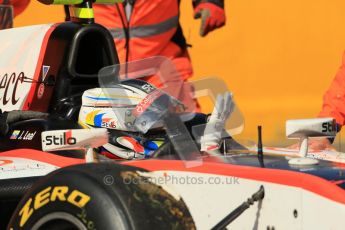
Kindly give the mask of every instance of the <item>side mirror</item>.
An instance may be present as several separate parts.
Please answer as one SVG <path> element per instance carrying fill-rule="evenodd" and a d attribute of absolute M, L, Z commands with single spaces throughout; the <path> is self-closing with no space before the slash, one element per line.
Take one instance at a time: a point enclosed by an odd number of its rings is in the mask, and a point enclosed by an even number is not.
<path fill-rule="evenodd" d="M 314 119 L 310 119 L 290 120 L 286 121 L 286 136 L 291 139 L 300 139 L 301 144 L 299 152 L 300 154 L 300 158 L 294 158 L 289 161 L 289 164 L 300 165 L 308 165 L 317 164 L 318 162 L 316 159 L 306 158 L 308 151 L 308 137 L 335 137 L 337 132 L 335 120 L 332 118 L 316 118 Z"/>
<path fill-rule="evenodd" d="M 87 151 L 85 156 L 86 162 L 94 162 L 95 160 L 93 154 L 93 148 L 96 148 L 108 143 L 108 134 L 107 129 L 100 128 L 98 129 L 82 129 L 64 130 L 46 131 L 42 132 L 41 136 L 42 140 L 42 151 L 50 151 L 73 150 L 79 150 L 81 149 Z"/>

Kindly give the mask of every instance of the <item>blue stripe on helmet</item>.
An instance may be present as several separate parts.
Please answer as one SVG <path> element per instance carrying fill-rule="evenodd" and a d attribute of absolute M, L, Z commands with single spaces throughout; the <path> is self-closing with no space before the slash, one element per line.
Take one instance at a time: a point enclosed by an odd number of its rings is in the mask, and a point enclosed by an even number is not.
<path fill-rule="evenodd" d="M 101 113 L 103 114 L 99 114 L 94 117 L 94 125 L 98 127 L 102 127 L 102 118 L 105 113 Z"/>

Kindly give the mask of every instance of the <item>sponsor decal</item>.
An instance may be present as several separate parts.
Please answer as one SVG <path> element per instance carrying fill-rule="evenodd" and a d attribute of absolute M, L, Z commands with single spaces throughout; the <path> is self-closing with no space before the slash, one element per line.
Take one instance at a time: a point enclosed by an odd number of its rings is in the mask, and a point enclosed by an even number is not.
<path fill-rule="evenodd" d="M 145 85 L 141 86 L 142 90 L 149 94 L 150 93 L 156 89 L 151 85 L 149 84 L 143 84 Z"/>
<path fill-rule="evenodd" d="M 18 86 L 24 82 L 24 78 L 25 78 L 24 72 L 22 72 L 18 74 L 14 73 L 6 73 L 1 77 L 0 82 L 0 102 L 2 102 L 2 105 L 6 105 L 6 104 L 10 103 L 15 106 L 20 99 L 19 94 L 17 94 Z"/>
<path fill-rule="evenodd" d="M 116 122 L 110 118 L 102 118 L 102 122 L 101 127 L 108 128 L 116 128 Z"/>
<path fill-rule="evenodd" d="M 33 172 L 33 170 L 42 170 L 46 169 L 46 166 L 42 164 L 38 163 L 24 164 L 15 164 L 13 161 L 9 160 L 0 160 L 0 171 L 3 173 L 8 172 L 15 173 L 13 172 L 28 171 Z"/>
<path fill-rule="evenodd" d="M 82 209 L 80 214 L 79 212 L 77 215 L 77 216 L 87 227 L 88 230 L 96 230 L 95 225 L 93 221 L 89 219 L 90 217 L 87 212 L 86 209 Z"/>
<path fill-rule="evenodd" d="M 81 209 L 85 207 L 87 203 L 92 199 L 87 195 L 78 190 L 72 190 L 67 186 L 50 186 L 38 192 L 34 197 L 29 198 L 19 212 L 20 223 L 19 224 L 22 228 L 28 220 L 29 220 L 33 213 L 48 204 L 57 201 L 62 202 L 66 202 Z"/>
<path fill-rule="evenodd" d="M 45 89 L 45 84 L 43 83 L 41 83 L 38 88 L 37 94 L 37 98 L 40 99 L 41 99 L 44 93 Z"/>
<path fill-rule="evenodd" d="M 326 123 L 322 123 L 322 132 L 325 133 L 336 131 L 336 127 L 335 122 L 324 122 Z"/>
<path fill-rule="evenodd" d="M 68 145 L 72 145 L 76 144 L 77 141 L 75 137 L 72 136 L 72 130 L 65 132 L 61 135 L 47 135 L 45 138 L 42 142 L 46 144 L 45 145 L 49 146 L 52 145 L 61 146 Z"/>
<path fill-rule="evenodd" d="M 49 72 L 50 66 L 44 65 L 42 67 L 42 81 L 44 81 L 48 73 Z"/>
<path fill-rule="evenodd" d="M 100 110 L 95 110 L 97 111 L 92 111 L 92 112 L 86 115 L 86 123 L 90 125 L 99 127 L 108 128 L 116 128 L 116 122 L 114 119 L 110 118 L 106 118 L 103 116 L 107 113 L 98 113 L 102 111 Z"/>
<path fill-rule="evenodd" d="M 138 104 L 135 108 L 133 114 L 134 116 L 139 117 L 156 99 L 162 95 L 162 92 L 158 91 L 153 91 L 153 92 L 149 94 L 139 103 Z"/>
<path fill-rule="evenodd" d="M 17 139 L 21 131 L 19 130 L 14 130 L 10 137 L 10 139 L 14 140 Z"/>
<path fill-rule="evenodd" d="M 35 136 L 37 132 L 36 131 L 34 132 L 23 130 L 14 130 L 10 137 L 11 140 L 22 140 L 29 141 L 33 140 L 33 139 Z"/>
<path fill-rule="evenodd" d="M 57 166 L 42 162 L 23 158 L 17 157 L 2 157 L 1 155 L 0 160 L 0 180 L 5 179 L 10 179 L 30 177 L 41 176 L 47 175 L 49 173 L 59 168 Z"/>
<path fill-rule="evenodd" d="M 38 88 L 37 93 L 37 98 L 40 99 L 43 97 L 45 90 L 45 84 L 43 83 L 41 83 Z M 43 65 L 42 68 L 42 76 L 41 74 L 42 80 L 40 81 L 44 82 L 47 75 L 49 71 L 50 67 L 51 66 Z"/>

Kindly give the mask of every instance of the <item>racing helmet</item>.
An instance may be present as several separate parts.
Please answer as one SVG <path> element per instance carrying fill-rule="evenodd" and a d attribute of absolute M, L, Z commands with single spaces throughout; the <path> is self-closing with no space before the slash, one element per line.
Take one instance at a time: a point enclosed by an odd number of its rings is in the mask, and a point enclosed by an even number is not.
<path fill-rule="evenodd" d="M 107 128 L 109 133 L 109 143 L 100 148 L 103 155 L 111 158 L 120 159 L 144 158 L 148 156 L 164 142 L 165 134 L 162 129 L 162 117 L 166 115 L 168 111 L 179 112 L 184 112 L 184 105 L 176 99 L 165 93 L 161 90 L 146 82 L 136 79 L 127 80 L 108 88 L 94 88 L 84 92 L 82 98 L 82 104 L 79 115 L 79 124 L 84 128 Z"/>

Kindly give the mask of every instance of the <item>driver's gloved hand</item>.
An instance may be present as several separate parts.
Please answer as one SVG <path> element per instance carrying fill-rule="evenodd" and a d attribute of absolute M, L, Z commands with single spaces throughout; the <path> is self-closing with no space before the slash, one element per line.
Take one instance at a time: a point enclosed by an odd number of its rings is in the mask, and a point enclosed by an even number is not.
<path fill-rule="evenodd" d="M 224 133 L 225 125 L 227 120 L 230 116 L 234 109 L 234 103 L 232 99 L 232 93 L 227 92 L 223 95 L 218 95 L 216 101 L 214 109 L 206 125 L 204 133 L 200 140 L 201 147 L 201 151 L 205 151 L 220 150 L 220 144 L 222 140 L 222 134 Z"/>
<path fill-rule="evenodd" d="M 226 21 L 226 18 L 224 8 L 224 0 L 195 0 L 193 1 L 194 9 L 194 18 L 197 19 L 201 18 L 202 23 L 201 21 L 200 34 L 201 36 L 205 36 L 210 32 L 225 25 Z"/>

